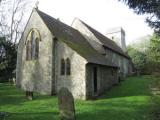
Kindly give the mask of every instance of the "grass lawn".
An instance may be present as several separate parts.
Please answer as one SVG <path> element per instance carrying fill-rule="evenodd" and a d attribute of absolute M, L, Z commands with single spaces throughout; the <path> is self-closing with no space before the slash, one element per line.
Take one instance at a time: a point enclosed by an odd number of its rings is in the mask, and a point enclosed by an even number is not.
<path fill-rule="evenodd" d="M 114 87 L 96 100 L 83 101 L 77 100 L 79 101 L 75 101 L 76 107 L 76 114 L 77 120 L 147 120 L 151 119 L 150 114 L 152 110 L 152 106 L 154 105 L 154 101 L 150 91 L 149 86 L 151 80 L 151 76 L 144 76 L 140 77 L 131 77 L 127 78 L 124 82 L 123 80 L 120 85 Z M 8 112 L 9 116 L 5 119 L 8 120 L 57 120 L 59 119 L 58 115 L 59 113 L 58 112 L 57 97 L 40 95 L 38 94 L 34 94 L 34 100 L 30 101 L 25 99 L 25 93 L 22 91 L 8 84 L 2 84 L 1 82 L 0 87 L 0 111 Z"/>

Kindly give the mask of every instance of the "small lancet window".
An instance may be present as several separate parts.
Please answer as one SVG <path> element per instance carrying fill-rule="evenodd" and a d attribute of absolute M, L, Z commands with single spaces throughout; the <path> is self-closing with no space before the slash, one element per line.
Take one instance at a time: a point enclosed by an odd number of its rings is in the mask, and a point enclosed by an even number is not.
<path fill-rule="evenodd" d="M 61 75 L 65 75 L 65 60 L 63 59 L 61 59 Z"/>
<path fill-rule="evenodd" d="M 28 60 L 28 42 L 27 40 L 26 47 L 26 60 Z"/>
<path fill-rule="evenodd" d="M 71 66 L 70 59 L 68 57 L 66 60 L 66 74 L 69 75 L 71 74 Z"/>
<path fill-rule="evenodd" d="M 38 59 L 39 51 L 39 39 L 37 37 L 35 41 L 36 42 L 35 51 L 35 59 Z"/>
<path fill-rule="evenodd" d="M 31 59 L 35 59 L 35 34 L 33 30 L 31 33 L 31 45 L 32 43 L 31 52 Z"/>
<path fill-rule="evenodd" d="M 26 60 L 29 60 L 29 41 L 27 41 L 26 46 Z"/>
<path fill-rule="evenodd" d="M 27 41 L 26 48 L 26 60 L 31 60 L 31 42 L 29 41 Z"/>

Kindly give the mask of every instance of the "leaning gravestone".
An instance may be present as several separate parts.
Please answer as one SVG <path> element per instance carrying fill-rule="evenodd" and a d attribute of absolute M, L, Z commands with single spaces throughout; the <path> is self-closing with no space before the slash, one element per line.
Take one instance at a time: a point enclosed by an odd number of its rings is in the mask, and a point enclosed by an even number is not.
<path fill-rule="evenodd" d="M 75 109 L 73 96 L 70 91 L 66 88 L 61 88 L 58 94 L 58 101 L 60 113 L 60 119 L 63 120 L 75 120 Z"/>

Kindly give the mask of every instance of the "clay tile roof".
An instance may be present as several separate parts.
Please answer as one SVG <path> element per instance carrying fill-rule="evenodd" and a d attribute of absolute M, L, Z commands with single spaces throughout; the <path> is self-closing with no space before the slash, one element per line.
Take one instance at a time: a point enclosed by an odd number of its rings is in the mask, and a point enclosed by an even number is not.
<path fill-rule="evenodd" d="M 58 40 L 60 40 L 67 44 L 70 47 L 74 50 L 80 55 L 88 61 L 88 63 L 92 63 L 101 65 L 105 65 L 113 67 L 118 67 L 113 63 L 109 62 L 104 56 L 100 54 L 94 49 L 92 47 L 87 41 L 80 33 L 80 32 L 73 28 L 52 17 L 43 12 L 39 10 L 37 10 L 37 12 L 44 22 L 54 36 L 58 38 Z"/>

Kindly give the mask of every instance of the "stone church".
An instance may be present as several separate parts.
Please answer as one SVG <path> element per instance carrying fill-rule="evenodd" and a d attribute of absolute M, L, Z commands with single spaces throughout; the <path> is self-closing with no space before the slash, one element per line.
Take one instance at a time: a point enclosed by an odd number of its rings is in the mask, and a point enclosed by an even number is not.
<path fill-rule="evenodd" d="M 119 30 L 119 34 L 122 39 L 118 39 L 117 35 L 111 36 L 117 32 L 106 32 L 111 39 L 108 38 L 85 23 L 77 18 L 75 18 L 71 26 L 66 25 L 59 20 L 52 17 L 41 11 L 36 8 L 32 12 L 26 26 L 21 38 L 19 42 L 17 58 L 16 85 L 20 88 L 26 91 L 30 91 L 37 92 L 43 94 L 57 94 L 61 87 L 67 87 L 73 94 L 74 98 L 83 100 L 98 96 L 111 87 L 119 82 L 120 78 L 130 74 L 132 70 L 132 66 L 131 61 L 129 57 L 126 53 L 125 42 L 125 34 L 123 28 L 117 29 Z M 119 40 L 118 43 L 114 41 Z"/>

